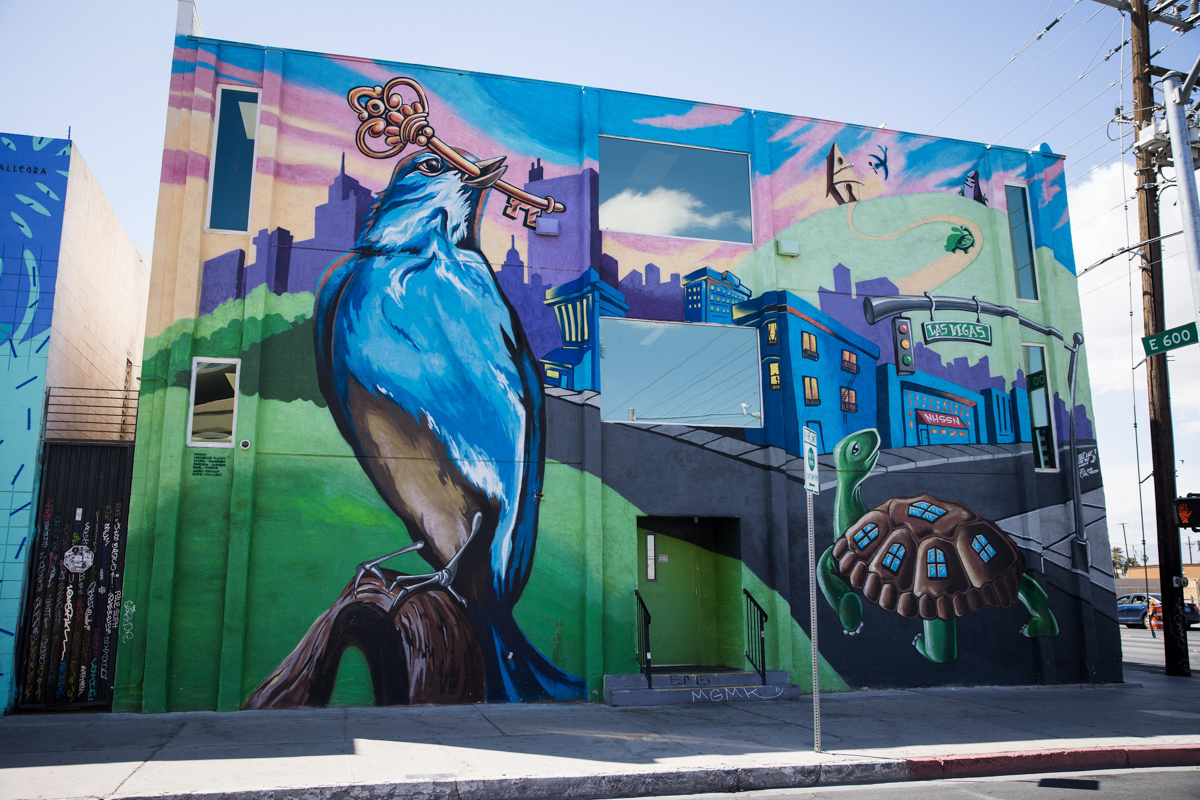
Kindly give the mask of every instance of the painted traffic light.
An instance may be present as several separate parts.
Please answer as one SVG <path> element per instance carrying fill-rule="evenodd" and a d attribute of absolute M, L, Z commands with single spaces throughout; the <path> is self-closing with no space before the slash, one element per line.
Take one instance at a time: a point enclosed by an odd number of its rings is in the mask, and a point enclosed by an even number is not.
<path fill-rule="evenodd" d="M 910 375 L 915 373 L 915 363 L 913 327 L 911 320 L 903 316 L 894 316 L 892 320 L 892 329 L 897 375 Z"/>
<path fill-rule="evenodd" d="M 1175 523 L 1180 527 L 1187 527 L 1193 530 L 1200 530 L 1200 495 L 1189 494 L 1189 496 L 1175 499 L 1174 504 Z"/>

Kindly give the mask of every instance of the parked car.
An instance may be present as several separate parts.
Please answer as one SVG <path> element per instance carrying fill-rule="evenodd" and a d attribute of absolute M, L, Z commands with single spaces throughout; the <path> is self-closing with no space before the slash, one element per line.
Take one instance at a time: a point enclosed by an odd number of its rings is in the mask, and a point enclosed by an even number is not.
<path fill-rule="evenodd" d="M 1117 601 L 1118 607 L 1118 622 L 1130 628 L 1148 628 L 1152 617 L 1161 620 L 1161 595 L 1157 593 L 1148 594 L 1133 594 L 1120 597 Z M 1196 603 L 1184 602 L 1184 619 L 1188 629 L 1200 625 L 1200 608 Z"/>

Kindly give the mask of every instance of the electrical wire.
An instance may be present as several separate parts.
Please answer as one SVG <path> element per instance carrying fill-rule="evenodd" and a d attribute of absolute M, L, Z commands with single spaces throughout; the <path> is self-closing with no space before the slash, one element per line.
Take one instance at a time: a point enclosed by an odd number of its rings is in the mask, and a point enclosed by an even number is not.
<path fill-rule="evenodd" d="M 1019 77 L 1010 84 L 954 131 L 951 135 L 956 134 L 988 108 L 1009 90 L 1018 83 L 1084 27 L 1104 9 L 1102 9 L 1094 14 L 1057 44 L 1051 51 L 1047 53 Z"/>
<path fill-rule="evenodd" d="M 1107 91 L 1123 81 L 1127 77 L 1123 75 L 1101 90 L 1094 96 L 1072 112 L 1046 129 L 1046 130 L 1034 137 L 1032 143 L 1025 146 L 1026 150 L 1031 149 L 1033 145 L 1037 143 L 1040 138 L 1044 137 L 1046 133 L 1049 133 L 1062 124 L 1095 102 Z M 1016 124 L 1008 133 L 1004 133 L 1002 137 L 996 139 L 997 145 L 1001 143 L 1015 132 L 1019 130 L 1021 126 L 1025 124 L 1043 111 L 1051 103 L 1057 100 L 1065 94 L 1067 90 L 1080 81 L 1077 77 L 1073 82 L 1068 84 L 1066 89 L 1064 89 L 1044 103 L 1034 112 Z"/>
<path fill-rule="evenodd" d="M 1024 52 L 1060 21 L 1065 14 L 1074 8 L 1074 4 L 1050 24 L 1035 37 L 1031 33 L 1024 43 L 1010 58 L 1005 64 L 988 78 L 933 126 L 926 133 L 931 134 L 943 123 L 991 82 Z M 1038 24 L 1040 25 L 1055 0 L 1050 0 Z M 1076 0 L 1076 5 L 1081 0 Z"/>

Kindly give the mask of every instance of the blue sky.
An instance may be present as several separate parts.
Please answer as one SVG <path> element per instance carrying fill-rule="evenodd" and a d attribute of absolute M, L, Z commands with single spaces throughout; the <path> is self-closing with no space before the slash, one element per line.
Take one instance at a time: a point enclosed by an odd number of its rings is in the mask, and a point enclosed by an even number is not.
<path fill-rule="evenodd" d="M 1001 4 L 969 0 L 934 0 L 905 4 L 872 0 L 850 4 L 786 1 L 742 3 L 610 0 L 602 4 L 519 5 L 445 0 L 436 4 L 371 0 L 354 5 L 292 0 L 199 0 L 199 14 L 206 34 L 216 38 L 433 65 L 709 102 L 1025 147 L 1044 141 L 1066 156 L 1077 265 L 1084 266 L 1126 244 L 1119 167 L 1092 167 L 1117 157 L 1117 125 L 1106 125 L 1121 98 L 1120 70 L 1129 49 L 1103 63 L 1102 59 L 1121 39 L 1121 14 L 1089 0 L 1014 0 Z M 176 9 L 175 0 L 113 0 L 109 2 L 0 2 L 0 28 L 9 33 L 0 52 L 0 130 L 55 137 L 71 134 L 138 249 L 152 246 Z M 1119 260 L 1080 279 L 1112 527 L 1138 519 L 1130 409 L 1128 299 L 1123 262 Z M 1200 348 L 1189 348 L 1172 362 L 1178 450 L 1200 452 Z M 1167 323 L 1182 324 L 1194 313 L 1178 236 L 1166 253 Z M 1159 25 L 1150 31 L 1153 49 L 1168 46 L 1155 63 L 1187 71 L 1200 51 L 1200 31 L 1183 36 Z M 1180 491 L 1200 490 L 1200 469 L 1180 464 Z M 1023 48 L 1023 52 L 945 122 L 936 124 Z M 1030 38 L 1065 11 L 1063 19 L 1037 42 Z M 1167 205 L 1163 231 L 1178 229 Z"/>

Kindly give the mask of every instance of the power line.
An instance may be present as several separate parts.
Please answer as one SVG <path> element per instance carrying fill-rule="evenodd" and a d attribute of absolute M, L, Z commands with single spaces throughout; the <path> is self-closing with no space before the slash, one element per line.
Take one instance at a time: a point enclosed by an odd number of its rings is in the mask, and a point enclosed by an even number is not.
<path fill-rule="evenodd" d="M 1098 11 L 1069 34 L 1024 73 L 1010 84 L 954 131 L 952 135 L 956 134 L 988 108 L 1009 90 L 1018 83 L 1084 27 L 1102 11 Z"/>
<path fill-rule="evenodd" d="M 1038 142 L 1041 138 L 1081 110 L 1125 78 L 1126 74 L 1122 71 L 1121 75 L 1101 90 L 1101 92 L 1034 138 L 1026 147 L 1026 150 Z M 1102 61 L 1087 70 L 1040 108 L 1031 116 L 1035 115 L 1096 69 L 1103 65 L 1113 55 L 1119 52 L 1127 42 L 1123 42 L 1110 51 Z M 1024 124 L 1022 122 L 1017 128 Z"/>
<path fill-rule="evenodd" d="M 933 126 L 929 130 L 926 134 L 930 134 L 992 81 L 1018 57 L 1037 41 L 1055 25 L 1073 8 L 1073 4 L 1035 37 L 1031 34 L 1024 43 L 1010 58 L 1005 64 L 988 78 Z M 1050 0 L 1039 21 L 1038 26 L 1043 21 L 1054 1 Z M 1077 4 L 1081 0 L 1075 0 Z"/>

